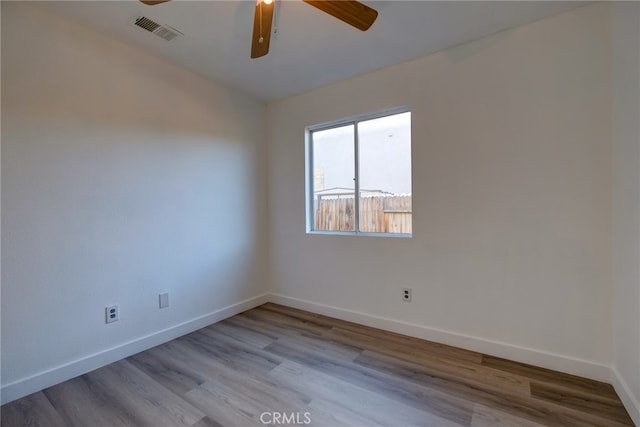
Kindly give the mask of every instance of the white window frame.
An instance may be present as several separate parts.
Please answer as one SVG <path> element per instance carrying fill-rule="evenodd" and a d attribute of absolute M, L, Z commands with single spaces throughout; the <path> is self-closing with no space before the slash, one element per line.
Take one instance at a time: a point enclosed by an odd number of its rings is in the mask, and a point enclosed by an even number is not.
<path fill-rule="evenodd" d="M 359 199 L 359 152 L 358 123 L 364 121 L 410 112 L 412 110 L 407 106 L 402 106 L 364 114 L 329 122 L 308 126 L 305 130 L 305 176 L 306 234 L 331 235 L 365 236 L 380 237 L 413 238 L 413 233 L 366 232 L 359 231 L 360 204 Z M 318 230 L 313 229 L 314 221 L 314 207 L 313 146 L 313 132 L 340 127 L 349 125 L 354 125 L 354 173 L 355 177 L 354 184 L 354 213 L 355 231 Z M 413 152 L 413 132 L 412 134 L 412 150 Z"/>

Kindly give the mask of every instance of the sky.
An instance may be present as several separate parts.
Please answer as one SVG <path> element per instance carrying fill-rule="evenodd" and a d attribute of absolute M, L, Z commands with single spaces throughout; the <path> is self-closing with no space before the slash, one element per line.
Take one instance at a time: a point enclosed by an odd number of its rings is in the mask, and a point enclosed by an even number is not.
<path fill-rule="evenodd" d="M 411 194 L 411 112 L 358 122 L 360 185 L 361 190 L 379 190 L 396 194 Z M 354 140 L 355 126 L 351 124 L 335 128 L 313 132 L 313 167 L 316 174 L 321 170 L 324 177 L 324 190 L 336 187 L 354 188 Z"/>

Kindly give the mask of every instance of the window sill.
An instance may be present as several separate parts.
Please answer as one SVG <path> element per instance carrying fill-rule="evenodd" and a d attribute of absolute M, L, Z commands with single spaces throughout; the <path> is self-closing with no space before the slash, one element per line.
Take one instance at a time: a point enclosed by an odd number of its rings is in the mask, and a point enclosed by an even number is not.
<path fill-rule="evenodd" d="M 314 235 L 332 235 L 339 236 L 374 237 L 397 238 L 411 238 L 414 236 L 412 234 L 398 233 L 385 233 L 363 232 L 337 231 L 328 231 L 312 230 L 308 230 L 305 234 Z"/>

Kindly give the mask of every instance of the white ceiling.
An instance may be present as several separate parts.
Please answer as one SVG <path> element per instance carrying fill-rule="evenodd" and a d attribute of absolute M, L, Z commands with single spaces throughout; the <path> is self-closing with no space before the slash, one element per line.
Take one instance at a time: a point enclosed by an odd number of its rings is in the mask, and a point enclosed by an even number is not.
<path fill-rule="evenodd" d="M 65 18 L 79 22 L 115 39 L 160 55 L 227 86 L 241 90 L 263 101 L 271 101 L 313 89 L 333 82 L 426 55 L 458 44 L 568 10 L 585 3 L 572 1 L 451 1 L 439 2 L 417 1 L 364 1 L 379 12 L 378 18 L 368 32 L 361 32 L 298 0 L 281 0 L 277 10 L 278 32 L 272 37 L 270 52 L 265 58 L 249 59 L 255 0 L 199 1 L 178 0 L 155 6 L 146 6 L 134 0 L 124 1 L 43 1 L 35 4 Z M 168 42 L 133 25 L 135 19 L 142 15 L 181 31 L 185 35 Z"/>

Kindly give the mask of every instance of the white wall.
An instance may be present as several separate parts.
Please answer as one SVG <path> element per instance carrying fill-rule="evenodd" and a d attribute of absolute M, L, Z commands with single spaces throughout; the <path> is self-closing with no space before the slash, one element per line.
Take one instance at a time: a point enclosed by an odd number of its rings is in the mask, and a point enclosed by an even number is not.
<path fill-rule="evenodd" d="M 264 185 L 263 106 L 172 65 L 21 3 L 2 2 L 2 355 L 3 402 L 175 336 L 260 301 L 268 285 L 265 256 L 268 252 L 275 300 L 603 380 L 613 359 L 614 384 L 637 423 L 640 391 L 640 222 L 640 156 L 638 118 L 638 4 L 610 5 L 592 5 L 417 60 L 340 83 L 270 105 L 268 191 Z M 304 126 L 399 105 L 410 105 L 413 112 L 414 239 L 394 239 L 304 235 Z M 120 303 L 122 320 L 104 326 L 104 305 Z M 171 309 L 157 310 L 157 293 L 171 292 Z M 413 287 L 413 304 L 400 303 L 400 287 Z M 265 223 L 265 194 L 269 194 L 270 224 Z"/>
<path fill-rule="evenodd" d="M 613 27 L 613 189 L 613 283 L 614 287 L 613 310 L 613 328 L 614 384 L 636 424 L 640 425 L 640 151 L 640 2 L 620 2 L 614 4 L 612 17 Z"/>
<path fill-rule="evenodd" d="M 608 380 L 612 346 L 611 303 L 611 141 L 610 10 L 606 4 L 594 4 L 460 46 L 418 60 L 387 68 L 271 104 L 267 108 L 269 151 L 270 267 L 277 301 L 583 375 Z M 413 239 L 305 235 L 304 126 L 407 104 L 412 110 L 413 190 Z M 413 287 L 413 303 L 401 303 L 400 288 Z"/>
<path fill-rule="evenodd" d="M 85 28 L 60 19 L 22 2 L 2 2 L 2 372 L 3 402 L 185 332 L 233 311 L 257 303 L 267 288 L 265 284 L 265 199 L 264 106 L 153 56 L 101 36 Z M 104 306 L 119 303 L 121 321 L 105 326 Z M 158 292 L 170 291 L 171 308 L 158 310 Z"/>

